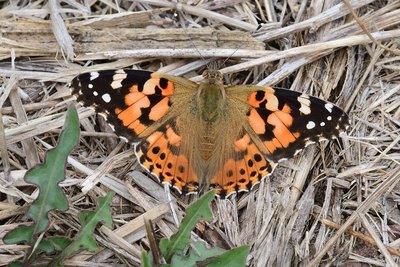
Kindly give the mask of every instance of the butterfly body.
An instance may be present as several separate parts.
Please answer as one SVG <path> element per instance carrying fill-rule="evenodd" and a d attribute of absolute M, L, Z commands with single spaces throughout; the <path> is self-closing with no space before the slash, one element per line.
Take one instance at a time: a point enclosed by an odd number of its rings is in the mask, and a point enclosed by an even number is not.
<path fill-rule="evenodd" d="M 334 137 L 346 128 L 348 121 L 347 115 L 339 108 L 328 102 L 303 94 L 291 91 L 251 85 L 227 86 L 222 83 L 222 76 L 218 71 L 206 70 L 203 75 L 205 79 L 202 83 L 198 84 L 183 78 L 164 74 L 132 70 L 115 70 L 82 74 L 72 81 L 73 94 L 86 106 L 92 107 L 106 118 L 118 135 L 132 142 L 139 142 L 136 147 L 136 154 L 142 166 L 162 181 L 173 186 L 183 193 L 191 193 L 199 191 L 203 186 L 212 186 L 223 197 L 236 192 L 249 190 L 263 178 L 271 174 L 279 160 L 290 157 L 310 143 Z"/>

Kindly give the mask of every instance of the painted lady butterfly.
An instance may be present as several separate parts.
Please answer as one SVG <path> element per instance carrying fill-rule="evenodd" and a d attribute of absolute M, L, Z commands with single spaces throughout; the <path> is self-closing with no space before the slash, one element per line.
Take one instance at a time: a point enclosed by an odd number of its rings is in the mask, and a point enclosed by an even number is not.
<path fill-rule="evenodd" d="M 226 86 L 222 84 L 222 75 L 217 71 L 207 70 L 203 73 L 204 81 L 199 84 L 180 77 L 145 71 L 121 69 L 87 73 L 78 76 L 72 82 L 73 93 L 84 106 L 91 107 L 106 118 L 113 129 L 122 139 L 136 143 L 136 155 L 142 166 L 164 183 L 172 185 L 183 194 L 197 192 L 204 184 L 214 188 L 222 198 L 237 192 L 249 190 L 263 178 L 271 174 L 279 161 L 293 156 L 307 145 L 320 140 L 334 138 L 348 126 L 349 121 L 346 113 L 333 104 L 311 96 L 293 91 L 252 85 Z"/>

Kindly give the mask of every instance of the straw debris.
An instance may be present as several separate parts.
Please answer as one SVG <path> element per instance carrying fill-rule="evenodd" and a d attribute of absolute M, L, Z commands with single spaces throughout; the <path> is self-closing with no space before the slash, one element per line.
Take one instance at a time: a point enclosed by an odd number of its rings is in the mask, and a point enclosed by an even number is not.
<path fill-rule="evenodd" d="M 213 202 L 214 222 L 199 225 L 192 238 L 214 246 L 230 248 L 246 244 L 251 246 L 247 266 L 311 266 L 367 264 L 373 266 L 396 266 L 400 265 L 400 50 L 400 1 L 349 0 L 341 1 L 248 1 L 244 0 L 190 1 L 139 0 L 135 1 L 52 1 L 5 1 L 0 4 L 0 148 L 1 236 L 24 222 L 26 207 L 37 195 L 35 188 L 27 185 L 23 179 L 25 171 L 43 161 L 45 152 L 56 144 L 67 106 L 73 103 L 67 84 L 75 76 L 83 72 L 122 68 L 138 68 L 184 76 L 199 82 L 202 70 L 216 59 L 224 61 L 221 71 L 231 83 L 269 85 L 305 92 L 336 103 L 348 112 L 352 122 L 347 134 L 338 140 L 310 146 L 294 158 L 282 163 L 270 178 L 260 183 L 257 190 L 224 201 L 217 199 Z M 68 213 L 53 213 L 51 230 L 53 234 L 73 236 L 78 228 L 78 211 L 94 207 L 97 199 L 110 189 L 116 192 L 113 202 L 114 229 L 101 226 L 96 238 L 103 249 L 95 253 L 83 251 L 66 261 L 66 266 L 82 266 L 91 264 L 140 266 L 140 250 L 149 248 L 143 218 L 152 219 L 159 237 L 170 237 L 176 230 L 175 221 L 183 218 L 186 206 L 197 196 L 183 197 L 172 192 L 169 196 L 164 187 L 141 172 L 131 147 L 121 142 L 102 119 L 91 110 L 80 108 L 79 113 L 82 131 L 80 144 L 68 158 L 67 179 L 60 184 L 68 197 L 70 208 Z M 22 257 L 27 250 L 24 245 L 6 245 L 0 242 L 0 266 Z"/>

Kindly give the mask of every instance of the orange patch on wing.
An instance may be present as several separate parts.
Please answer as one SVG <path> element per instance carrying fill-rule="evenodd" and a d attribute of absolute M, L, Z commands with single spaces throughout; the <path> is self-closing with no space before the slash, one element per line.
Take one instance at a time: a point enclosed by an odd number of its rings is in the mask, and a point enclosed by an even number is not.
<path fill-rule="evenodd" d="M 274 139 L 271 141 L 267 141 L 263 142 L 268 151 L 272 154 L 277 148 L 277 147 L 276 145 L 275 145 L 277 141 L 275 137 Z M 279 146 L 277 146 L 280 147 L 281 147 L 278 141 Z M 273 141 L 274 140 L 276 140 L 276 142 Z"/>
<path fill-rule="evenodd" d="M 248 145 L 250 142 L 250 136 L 247 134 L 245 134 L 242 138 L 235 141 L 235 149 L 238 151 L 242 151 L 246 150 Z"/>
<path fill-rule="evenodd" d="M 149 107 L 150 103 L 149 99 L 146 97 L 147 98 L 143 98 L 137 102 L 136 103 L 135 105 L 132 105 L 127 108 L 118 114 L 118 117 L 122 122 L 124 126 L 127 126 L 137 119 L 142 115 L 142 113 L 140 109 L 144 107 Z"/>
<path fill-rule="evenodd" d="M 152 107 L 150 112 L 149 115 L 149 119 L 156 121 L 166 114 L 169 109 L 169 104 L 168 106 L 169 99 L 167 98 L 163 98 L 162 100 L 158 102 L 155 106 Z"/>
<path fill-rule="evenodd" d="M 120 114 L 123 110 L 119 108 L 115 108 L 114 110 L 115 114 L 118 114 L 116 115 Z"/>
<path fill-rule="evenodd" d="M 264 134 L 265 132 L 265 123 L 263 119 L 259 114 L 256 109 L 251 109 L 250 113 L 248 117 L 251 128 L 252 127 L 256 134 Z"/>
<path fill-rule="evenodd" d="M 251 106 L 255 107 L 259 107 L 259 102 L 260 101 L 256 100 L 256 92 L 252 92 L 254 93 L 251 93 L 248 99 L 248 102 Z"/>
<path fill-rule="evenodd" d="M 133 92 L 128 94 L 125 96 L 125 104 L 128 106 L 130 106 L 137 102 L 144 97 L 146 97 L 143 93 L 137 92 Z"/>
<path fill-rule="evenodd" d="M 293 117 L 289 114 L 279 110 L 273 113 L 273 114 L 277 117 L 279 121 L 285 125 L 286 127 L 290 127 L 292 125 L 293 121 Z"/>
<path fill-rule="evenodd" d="M 268 95 L 272 94 L 273 95 L 275 91 L 275 90 L 269 87 L 264 87 L 265 89 L 263 91 L 265 94 L 263 99 L 259 100 L 256 99 L 257 94 L 257 90 L 256 92 L 253 92 L 249 95 L 248 102 L 251 106 L 256 107 L 260 107 L 260 103 L 262 103 L 268 96 Z"/>
<path fill-rule="evenodd" d="M 157 131 L 153 133 L 149 136 L 148 136 L 146 140 L 149 144 L 149 146 L 153 145 L 163 134 L 162 132 L 158 131 Z"/>
<path fill-rule="evenodd" d="M 289 107 L 286 103 L 282 109 L 282 112 L 289 114 L 290 114 L 290 113 L 292 109 L 290 107 L 290 105 Z"/>
<path fill-rule="evenodd" d="M 295 136 L 289 131 L 286 125 L 287 122 L 289 126 L 290 126 L 293 120 L 293 119 L 290 115 L 285 113 L 281 111 L 278 111 L 268 116 L 267 122 L 270 124 L 275 126 L 273 130 L 274 135 L 275 137 L 283 147 L 288 147 L 288 145 L 296 140 Z"/>
<path fill-rule="evenodd" d="M 181 137 L 175 133 L 173 129 L 170 127 L 168 127 L 166 131 L 167 138 L 169 143 L 172 145 L 176 145 L 180 143 L 181 139 Z"/>
<path fill-rule="evenodd" d="M 159 81 L 157 83 L 157 84 L 162 91 L 162 95 L 166 96 L 171 95 L 174 93 L 174 84 L 172 82 L 164 78 L 166 80 L 167 80 L 167 84 L 166 88 L 161 87 L 160 84 L 160 79 L 162 79 L 161 75 L 158 73 L 152 73 L 151 75 L 152 79 Z"/>
<path fill-rule="evenodd" d="M 147 127 L 138 120 L 135 120 L 135 121 L 128 125 L 128 128 L 134 130 L 134 132 L 138 135 L 144 131 Z"/>
<path fill-rule="evenodd" d="M 197 191 L 198 187 L 198 183 L 199 181 L 197 176 L 193 170 L 189 165 L 189 161 L 187 157 L 183 154 L 175 155 L 171 152 L 170 152 L 164 166 L 163 171 L 164 182 L 167 182 L 174 185 L 178 190 L 182 191 L 186 185 L 188 192 L 192 192 Z"/>
<path fill-rule="evenodd" d="M 140 92 L 138 90 L 138 86 L 139 85 L 135 84 L 131 86 L 129 90 L 131 93 Z"/>
<path fill-rule="evenodd" d="M 174 92 L 174 86 L 172 82 L 170 81 L 167 82 L 167 87 L 162 89 L 162 95 L 172 95 Z"/>

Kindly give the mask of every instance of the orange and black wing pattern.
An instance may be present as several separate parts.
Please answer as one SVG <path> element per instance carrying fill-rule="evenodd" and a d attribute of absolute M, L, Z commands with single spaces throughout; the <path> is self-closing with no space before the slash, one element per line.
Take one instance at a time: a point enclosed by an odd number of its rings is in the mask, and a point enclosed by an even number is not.
<path fill-rule="evenodd" d="M 84 106 L 94 108 L 96 112 L 104 116 L 109 124 L 119 136 L 124 138 L 131 142 L 137 142 L 151 133 L 152 129 L 147 128 L 162 124 L 171 107 L 171 102 L 170 98 L 174 93 L 174 86 L 172 82 L 167 79 L 161 77 L 156 73 L 146 71 L 134 70 L 126 70 L 120 69 L 86 73 L 80 75 L 73 80 L 71 84 L 72 92 Z"/>
<path fill-rule="evenodd" d="M 198 179 L 186 155 L 180 151 L 181 138 L 175 126 L 177 112 L 173 112 L 172 99 L 177 90 L 194 92 L 198 85 L 185 79 L 173 76 L 137 70 L 126 70 L 120 69 L 86 73 L 78 76 L 71 83 L 72 93 L 83 106 L 94 108 L 98 114 L 103 115 L 109 124 L 120 137 L 130 142 L 137 143 L 135 151 L 140 164 L 161 182 L 171 185 L 183 194 L 196 192 L 198 188 Z"/>
<path fill-rule="evenodd" d="M 260 148 L 269 160 L 277 162 L 281 160 L 291 158 L 297 153 L 309 144 L 323 140 L 335 138 L 349 126 L 349 120 L 348 115 L 341 109 L 333 104 L 324 100 L 294 91 L 281 89 L 274 89 L 267 87 L 265 89 L 249 93 L 248 100 L 250 107 L 247 115 L 250 127 L 250 131 L 254 132 L 262 142 Z"/>

